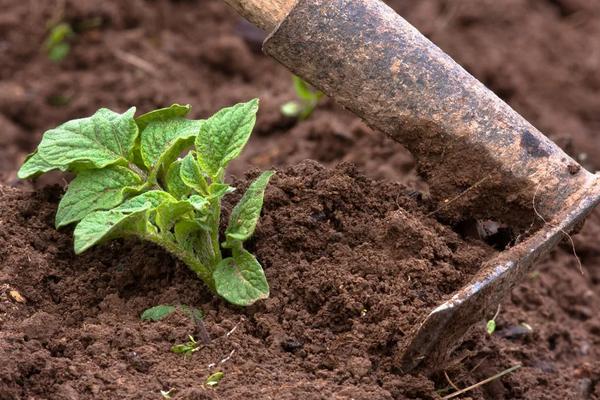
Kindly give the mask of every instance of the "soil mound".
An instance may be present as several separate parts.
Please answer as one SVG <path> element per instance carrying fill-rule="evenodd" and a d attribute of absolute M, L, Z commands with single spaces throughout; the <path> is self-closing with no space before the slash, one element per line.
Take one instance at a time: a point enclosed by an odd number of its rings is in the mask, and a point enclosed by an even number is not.
<path fill-rule="evenodd" d="M 391 362 L 397 347 L 425 313 L 466 282 L 492 250 L 484 243 L 462 240 L 454 231 L 425 216 L 415 193 L 398 184 L 377 182 L 360 175 L 352 165 L 344 164 L 330 170 L 314 162 L 305 162 L 279 172 L 266 192 L 264 216 L 250 246 L 265 268 L 271 287 L 271 298 L 247 309 L 236 309 L 211 296 L 193 274 L 158 248 L 134 241 L 110 242 L 79 257 L 72 253 L 71 231 L 56 231 L 52 225 L 60 188 L 32 193 L 2 187 L 0 217 L 6 227 L 0 234 L 1 283 L 4 287 L 0 369 L 0 398 L 14 399 L 34 397 L 70 399 L 77 392 L 81 398 L 157 398 L 160 390 L 177 389 L 182 398 L 290 398 L 320 399 L 324 398 L 385 399 L 432 395 L 433 387 L 410 376 L 398 376 Z M 185 341 L 188 334 L 196 334 L 193 322 L 178 314 L 156 323 L 140 322 L 139 315 L 146 308 L 159 304 L 188 304 L 202 309 L 212 342 L 187 359 L 169 352 L 170 345 Z M 217 391 L 202 388 L 205 377 L 219 369 L 226 374 Z M 25 304 L 14 301 L 9 291 L 16 290 L 26 299 Z"/>

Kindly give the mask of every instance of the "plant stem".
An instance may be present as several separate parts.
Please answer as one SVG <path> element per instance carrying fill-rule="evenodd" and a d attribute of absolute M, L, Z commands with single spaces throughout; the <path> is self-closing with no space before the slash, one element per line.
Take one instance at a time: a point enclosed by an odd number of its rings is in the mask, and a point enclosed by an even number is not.
<path fill-rule="evenodd" d="M 132 162 L 129 162 L 128 166 L 129 168 L 130 169 L 142 178 L 143 181 L 147 180 L 148 176 L 146 172 Z"/>
<path fill-rule="evenodd" d="M 211 240 L 213 248 L 214 257 L 214 266 L 218 265 L 222 258 L 220 247 L 219 236 L 220 219 L 221 213 L 221 200 L 219 199 L 211 206 L 213 207 L 212 214 L 213 223 L 212 225 Z"/>
<path fill-rule="evenodd" d="M 142 238 L 160 246 L 175 256 L 182 261 L 194 272 L 199 276 L 214 294 L 216 292 L 215 284 L 212 275 L 211 270 L 201 263 L 195 255 L 187 251 L 177 244 L 157 234 L 147 234 Z"/>
<path fill-rule="evenodd" d="M 211 240 L 215 257 L 213 265 L 215 268 L 222 260 L 221 250 L 220 248 L 219 233 L 221 213 L 221 198 L 219 198 L 214 200 L 214 204 L 210 205 L 213 207 L 212 212 L 213 223 L 212 225 Z M 211 177 L 211 182 L 224 183 L 224 178 L 225 172 L 222 168 L 217 172 L 217 176 Z"/>

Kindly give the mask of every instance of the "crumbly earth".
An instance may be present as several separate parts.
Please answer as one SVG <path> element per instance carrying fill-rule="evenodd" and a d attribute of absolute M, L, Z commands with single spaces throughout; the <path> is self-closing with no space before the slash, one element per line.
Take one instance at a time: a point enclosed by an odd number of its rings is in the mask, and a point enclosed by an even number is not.
<path fill-rule="evenodd" d="M 107 244 L 81 257 L 73 255 L 71 231 L 56 231 L 52 225 L 58 191 L 32 193 L 6 188 L 1 192 L 0 220 L 11 222 L 0 238 L 4 313 L 0 346 L 9 358 L 0 368 L 0 398 L 70 398 L 74 392 L 81 398 L 157 398 L 158 391 L 176 388 L 182 398 L 215 398 L 244 399 L 260 393 L 261 398 L 394 398 L 417 391 L 422 395 L 432 395 L 433 386 L 411 383 L 414 377 L 396 375 L 392 359 L 398 347 L 419 320 L 440 301 L 462 286 L 492 250 L 481 242 L 460 239 L 459 235 L 424 214 L 409 190 L 397 184 L 372 181 L 358 174 L 352 165 L 343 164 L 331 171 L 311 161 L 280 171 L 266 192 L 264 216 L 250 247 L 264 266 L 271 288 L 271 298 L 242 311 L 213 298 L 195 277 L 158 248 L 133 242 Z M 191 304 L 205 311 L 204 324 L 213 340 L 188 359 L 169 352 L 169 347 L 195 333 L 194 323 L 180 314 L 157 323 L 141 322 L 138 315 L 147 307 L 162 304 Z M 220 369 L 226 375 L 217 390 L 202 388 L 204 378 Z M 10 290 L 17 290 L 27 300 L 23 303 L 11 301 Z"/>
<path fill-rule="evenodd" d="M 335 283 L 360 276 L 357 241 L 361 236 L 399 257 L 423 257 L 450 271 L 462 265 L 443 251 L 458 237 L 445 227 L 430 236 L 437 244 L 424 252 L 374 240 L 387 223 L 386 237 L 403 234 L 394 225 L 431 233 L 433 221 L 416 219 L 420 206 L 402 194 L 393 203 L 384 195 L 370 218 L 379 223 L 357 231 L 353 225 L 328 227 L 343 232 L 343 239 L 328 230 L 322 236 L 335 239 L 322 246 L 317 232 L 302 224 L 279 228 L 272 218 L 287 209 L 295 222 L 307 216 L 284 201 L 266 214 L 261 229 L 276 229 L 286 260 L 308 259 L 293 271 L 307 271 L 329 253 L 331 257 L 316 274 L 301 281 L 297 274 L 275 277 L 275 265 L 267 265 L 273 287 L 273 299 L 247 311 L 233 310 L 205 296 L 201 284 L 160 250 L 134 243 L 116 243 L 74 259 L 68 232 L 53 232 L 51 224 L 59 190 L 31 195 L 3 187 L 1 197 L 0 296 L 0 398 L 46 399 L 113 398 L 119 389 L 123 398 L 160 398 L 159 388 L 178 387 L 176 398 L 226 398 L 237 395 L 260 399 L 277 398 L 345 398 L 434 398 L 449 392 L 448 379 L 464 388 L 519 363 L 523 368 L 468 393 L 464 399 L 600 399 L 600 213 L 596 212 L 574 240 L 585 273 L 580 273 L 569 242 L 545 259 L 501 306 L 497 333 L 488 337 L 481 322 L 436 375 L 397 376 L 386 362 L 405 325 L 419 313 L 375 308 L 355 285 L 343 292 Z M 293 97 L 289 73 L 259 53 L 261 34 L 241 22 L 220 0 L 93 1 L 89 0 L 42 2 L 0 0 L 0 182 L 10 186 L 32 187 L 15 180 L 16 167 L 36 145 L 42 132 L 68 119 L 88 115 L 103 105 L 121 110 L 136 104 L 141 112 L 176 102 L 193 104 L 193 116 L 205 116 L 223 106 L 253 97 L 262 98 L 256 133 L 242 159 L 233 166 L 233 175 L 241 176 L 248 167 L 287 166 L 309 157 L 329 166 L 352 160 L 365 175 L 426 190 L 426 185 L 415 175 L 413 159 L 402 147 L 365 127 L 359 120 L 326 100 L 309 120 L 298 123 L 279 114 L 280 105 Z M 591 171 L 599 169 L 600 47 L 600 3 L 586 0 L 460 0 L 391 0 L 387 2 Z M 189 359 L 171 358 L 168 347 L 194 329 L 182 315 L 156 324 L 139 323 L 138 312 L 158 302 L 183 302 L 206 308 L 212 343 Z M 68 21 L 76 31 L 68 57 L 59 64 L 48 61 L 42 48 L 48 25 L 60 20 Z M 286 172 L 290 183 L 297 168 L 330 177 L 329 182 L 344 188 L 343 180 L 366 182 L 346 166 L 335 172 L 304 164 Z M 208 364 L 226 358 L 234 348 L 235 364 L 225 361 L 226 377 L 215 391 L 203 389 Z M 466 269 L 456 276 L 449 273 L 448 286 L 428 283 L 426 297 L 444 296 L 472 272 Z M 321 228 L 336 220 L 325 201 L 307 221 Z M 340 259 L 357 269 L 349 276 L 329 275 Z M 294 306 L 273 303 L 276 287 L 287 287 L 296 279 L 285 300 Z M 258 235 L 253 245 L 263 262 L 275 256 L 269 252 Z M 36 181 L 35 187 L 64 182 L 62 175 L 53 175 Z M 259 359 L 239 357 L 253 353 L 248 337 L 265 349 Z M 387 314 L 399 316 L 399 324 L 368 319 Z M 347 191 L 330 188 L 323 198 L 335 199 Z M 312 285 L 336 296 L 324 298 L 309 290 Z M 10 290 L 22 292 L 27 303 L 16 303 Z M 405 193 L 399 187 L 379 182 L 382 187 Z M 389 263 L 372 267 L 389 274 Z M 385 335 L 379 330 L 385 323 L 393 325 Z M 271 316 L 269 320 L 253 320 L 251 315 Z M 369 304 L 364 318 L 354 314 Z M 377 346 L 389 334 L 392 342 Z M 429 269 L 417 274 L 428 280 Z M 239 323 L 227 340 L 223 336 Z M 305 315 L 296 307 L 310 307 Z M 366 279 L 366 286 L 378 281 Z"/>

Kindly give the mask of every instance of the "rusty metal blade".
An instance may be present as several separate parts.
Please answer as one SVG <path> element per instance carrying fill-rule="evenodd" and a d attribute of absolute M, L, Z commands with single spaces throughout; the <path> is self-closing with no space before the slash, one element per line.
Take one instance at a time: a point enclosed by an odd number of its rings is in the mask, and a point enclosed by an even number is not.
<path fill-rule="evenodd" d="M 450 299 L 433 310 L 419 327 L 412 333 L 410 342 L 399 351 L 398 364 L 403 371 L 410 371 L 418 365 L 426 358 L 429 365 L 441 365 L 455 344 L 472 325 L 483 320 L 486 315 L 491 315 L 500 303 L 531 269 L 537 260 L 562 240 L 567 239 L 567 234 L 582 222 L 585 218 L 600 202 L 600 177 L 593 177 L 587 187 L 582 188 L 580 201 L 570 205 L 555 219 L 556 223 L 548 223 L 527 240 L 503 252 L 487 262 L 469 284 L 453 295 Z"/>

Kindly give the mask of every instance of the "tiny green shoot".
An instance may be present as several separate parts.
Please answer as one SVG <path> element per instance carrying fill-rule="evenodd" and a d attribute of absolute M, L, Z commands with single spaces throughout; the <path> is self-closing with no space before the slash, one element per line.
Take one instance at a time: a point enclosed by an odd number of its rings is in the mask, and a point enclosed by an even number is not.
<path fill-rule="evenodd" d="M 177 389 L 172 388 L 167 391 L 163 390 L 160 390 L 160 392 L 161 396 L 165 399 L 172 399 L 172 395 L 175 391 Z"/>
<path fill-rule="evenodd" d="M 209 387 L 216 387 L 224 377 L 224 373 L 220 371 L 217 371 L 209 376 L 206 380 L 205 385 Z"/>
<path fill-rule="evenodd" d="M 325 95 L 321 92 L 314 89 L 306 82 L 296 75 L 292 76 L 294 89 L 297 97 L 297 100 L 290 101 L 282 105 L 281 109 L 281 113 L 287 117 L 296 118 L 300 120 L 304 120 L 310 117 L 320 101 Z"/>
<path fill-rule="evenodd" d="M 193 336 L 188 335 L 188 341 L 184 343 L 180 344 L 173 345 L 171 348 L 171 352 L 178 354 L 183 354 L 184 356 L 188 356 L 192 354 L 197 351 L 199 351 L 201 347 L 201 343 L 197 342 Z"/>
<path fill-rule="evenodd" d="M 255 99 L 221 110 L 206 120 L 194 120 L 186 118 L 191 107 L 177 104 L 136 117 L 134 107 L 121 114 L 102 108 L 90 117 L 69 121 L 45 133 L 36 151 L 28 156 L 18 173 L 20 179 L 32 178 L 52 170 L 70 171 L 76 175 L 59 204 L 55 220 L 57 229 L 77 222 L 74 232 L 74 251 L 79 254 L 96 245 L 115 238 L 134 237 L 157 244 L 185 263 L 206 285 L 211 291 L 235 305 L 246 306 L 269 296 L 269 287 L 263 270 L 256 258 L 242 246 L 254 233 L 263 205 L 264 192 L 273 172 L 263 172 L 249 187 L 231 213 L 222 245 L 220 236 L 221 204 L 223 197 L 236 190 L 224 181 L 227 165 L 240 155 L 255 125 L 259 102 Z M 173 310 L 164 308 L 156 311 L 159 316 Z M 229 249 L 230 256 L 224 257 L 221 248 Z"/>
<path fill-rule="evenodd" d="M 58 62 L 62 61 L 70 52 L 70 48 L 69 39 L 75 35 L 69 23 L 62 22 L 55 25 L 51 28 L 47 37 L 44 43 L 44 47 L 48 57 L 51 61 Z"/>
<path fill-rule="evenodd" d="M 203 314 L 202 311 L 196 308 L 185 305 L 174 306 L 170 305 L 158 305 L 145 310 L 140 316 L 141 320 L 146 321 L 153 321 L 155 322 L 163 319 L 174 312 L 179 309 L 180 310 L 194 320 L 203 318 Z"/>
<path fill-rule="evenodd" d="M 495 331 L 497 326 L 496 325 L 496 320 L 500 312 L 501 308 L 501 306 L 499 305 L 496 312 L 494 316 L 491 320 L 488 320 L 486 326 L 486 330 L 489 335 L 492 335 Z"/>
<path fill-rule="evenodd" d="M 489 320 L 486 325 L 486 330 L 489 335 L 491 335 L 495 332 L 496 328 L 496 322 L 493 318 L 492 320 Z"/>

